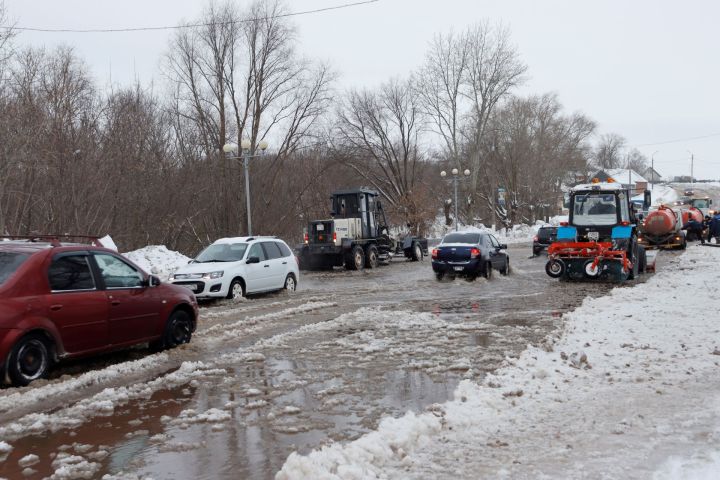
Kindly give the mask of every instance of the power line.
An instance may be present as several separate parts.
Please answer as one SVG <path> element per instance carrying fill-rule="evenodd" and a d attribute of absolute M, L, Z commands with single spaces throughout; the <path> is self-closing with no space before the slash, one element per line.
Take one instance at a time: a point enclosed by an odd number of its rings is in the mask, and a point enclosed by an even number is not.
<path fill-rule="evenodd" d="M 649 143 L 643 144 L 633 145 L 633 147 L 643 147 L 661 145 L 667 144 L 678 143 L 688 141 L 703 139 L 720 136 L 720 132 L 712 134 L 694 137 L 690 137 L 686 138 L 673 140 L 663 141 L 655 143 Z"/>
<path fill-rule="evenodd" d="M 290 17 L 313 14 L 342 9 L 375 3 L 381 0 L 366 0 L 357 2 L 316 9 L 270 16 L 224 22 L 210 23 L 202 23 L 168 26 L 140 27 L 114 28 L 71 29 L 37 28 L 39 27 L 23 27 L 4 25 L 0 26 L 0 28 L 9 30 L 39 32 L 54 33 L 108 33 L 150 31 L 175 30 L 179 29 L 203 27 L 218 25 L 231 25 L 273 19 Z"/>

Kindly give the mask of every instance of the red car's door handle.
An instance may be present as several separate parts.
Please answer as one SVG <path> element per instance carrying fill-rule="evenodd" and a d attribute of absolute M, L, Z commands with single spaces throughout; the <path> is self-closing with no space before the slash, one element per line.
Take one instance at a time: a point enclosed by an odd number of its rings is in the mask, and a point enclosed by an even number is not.
<path fill-rule="evenodd" d="M 63 305 L 59 304 L 54 305 L 50 306 L 50 310 L 53 311 L 58 311 L 62 309 Z"/>
<path fill-rule="evenodd" d="M 117 300 L 112 300 L 111 303 L 112 306 L 116 306 L 120 305 L 121 302 Z"/>

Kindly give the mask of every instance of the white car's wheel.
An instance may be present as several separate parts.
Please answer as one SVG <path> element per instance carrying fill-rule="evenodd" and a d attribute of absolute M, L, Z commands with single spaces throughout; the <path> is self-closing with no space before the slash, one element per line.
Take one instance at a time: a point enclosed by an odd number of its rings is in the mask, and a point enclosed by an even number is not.
<path fill-rule="evenodd" d="M 237 301 L 241 299 L 245 296 L 245 293 L 242 282 L 238 279 L 234 279 L 229 288 L 227 298 L 232 300 Z"/>
<path fill-rule="evenodd" d="M 295 291 L 297 287 L 297 283 L 294 276 L 290 273 L 286 278 L 284 287 L 286 290 L 294 292 Z"/>

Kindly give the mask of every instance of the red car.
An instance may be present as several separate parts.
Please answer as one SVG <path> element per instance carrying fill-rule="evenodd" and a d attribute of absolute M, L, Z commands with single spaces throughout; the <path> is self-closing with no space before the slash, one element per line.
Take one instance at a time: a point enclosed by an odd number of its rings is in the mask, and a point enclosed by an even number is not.
<path fill-rule="evenodd" d="M 0 381 L 9 381 L 15 385 L 25 385 L 45 375 L 53 363 L 65 358 L 77 357 L 119 349 L 145 342 L 156 348 L 170 348 L 189 342 L 197 324 L 198 306 L 194 294 L 185 288 L 162 282 L 158 277 L 147 274 L 127 259 L 112 250 L 93 245 L 61 243 L 56 239 L 38 237 L 30 241 L 0 241 Z"/>

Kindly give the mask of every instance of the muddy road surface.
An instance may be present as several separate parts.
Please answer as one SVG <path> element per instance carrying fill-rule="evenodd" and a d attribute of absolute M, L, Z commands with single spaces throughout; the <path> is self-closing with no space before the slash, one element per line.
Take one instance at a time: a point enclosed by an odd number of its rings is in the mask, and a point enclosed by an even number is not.
<path fill-rule="evenodd" d="M 528 258 L 529 244 L 510 248 L 512 272 L 508 277 L 495 272 L 492 279 L 435 281 L 428 259 L 417 264 L 401 260 L 374 270 L 304 273 L 297 292 L 262 295 L 239 303 L 218 302 L 202 306 L 199 328 L 190 344 L 155 355 L 143 348 L 59 366 L 49 378 L 25 388 L 0 389 L 0 477 L 9 478 L 148 478 L 160 479 L 273 478 L 291 452 L 305 453 L 332 441 L 349 441 L 376 427 L 382 418 L 421 410 L 450 398 L 461 379 L 480 379 L 531 344 L 539 344 L 562 330 L 562 314 L 578 306 L 588 296 L 605 295 L 613 284 L 556 282 L 544 273 L 545 257 Z"/>

